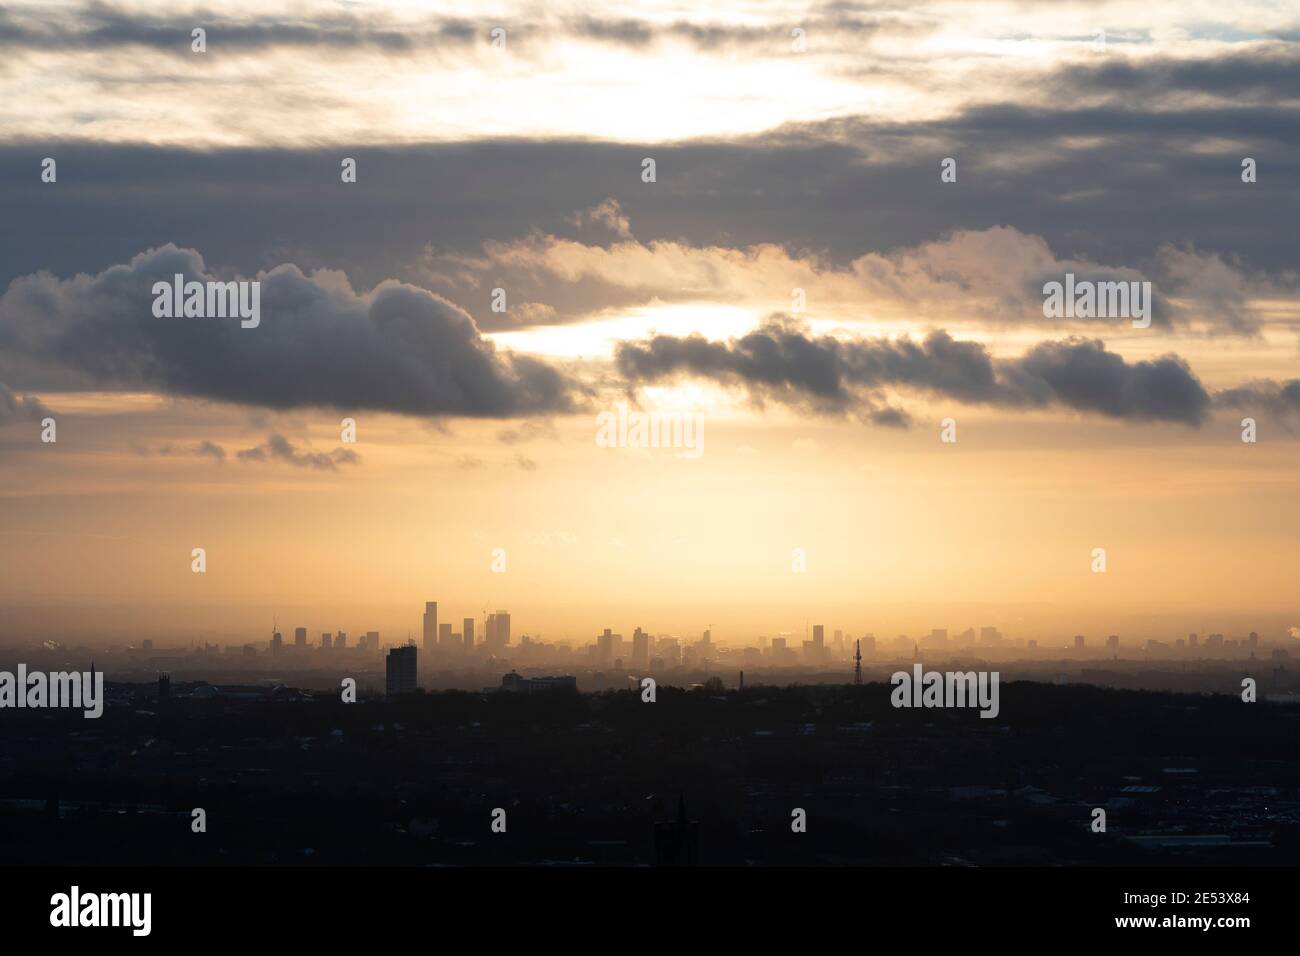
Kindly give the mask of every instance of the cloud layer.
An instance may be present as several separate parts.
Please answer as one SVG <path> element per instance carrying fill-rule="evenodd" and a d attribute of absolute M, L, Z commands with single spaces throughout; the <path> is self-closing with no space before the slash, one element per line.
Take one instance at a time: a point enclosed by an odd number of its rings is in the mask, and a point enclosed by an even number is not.
<path fill-rule="evenodd" d="M 0 298 L 0 366 L 7 381 L 33 377 L 68 388 L 154 389 L 168 393 L 282 409 L 309 406 L 382 410 L 409 414 L 508 417 L 563 411 L 573 408 L 573 385 L 561 372 L 534 358 L 500 353 L 480 335 L 471 317 L 457 306 L 425 290 L 389 280 L 368 293 L 356 293 L 341 274 L 321 272 L 308 276 L 291 264 L 260 274 L 262 319 L 258 328 L 241 328 L 239 319 L 154 317 L 152 285 L 181 273 L 188 280 L 215 280 L 197 252 L 167 244 L 99 273 L 64 280 L 43 272 L 14 281 Z"/>
<path fill-rule="evenodd" d="M 709 341 L 699 336 L 656 336 L 643 343 L 622 343 L 617 352 L 617 366 L 631 383 L 654 383 L 693 375 L 745 388 L 758 402 L 772 400 L 826 414 L 858 413 L 880 424 L 905 424 L 906 411 L 888 405 L 885 389 L 918 392 L 966 403 L 1017 409 L 1056 407 L 1130 421 L 1153 420 L 1199 425 L 1211 407 L 1211 396 L 1181 358 L 1171 355 L 1148 361 L 1130 362 L 1107 350 L 1101 341 L 1077 338 L 1039 343 L 1016 359 L 995 359 L 981 343 L 955 340 L 945 332 L 933 332 L 920 343 L 907 338 L 845 341 L 827 336 L 815 337 L 796 324 L 777 320 L 755 332 L 726 343 Z"/>

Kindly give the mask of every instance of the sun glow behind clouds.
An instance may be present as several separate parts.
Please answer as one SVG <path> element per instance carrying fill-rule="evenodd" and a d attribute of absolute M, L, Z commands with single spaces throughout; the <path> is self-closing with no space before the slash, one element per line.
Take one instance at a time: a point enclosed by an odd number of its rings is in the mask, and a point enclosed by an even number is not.
<path fill-rule="evenodd" d="M 563 326 L 542 327 L 485 334 L 500 347 L 513 351 L 557 358 L 607 359 L 613 357 L 615 345 L 622 340 L 639 340 L 657 333 L 680 336 L 697 333 L 711 340 L 726 340 L 746 333 L 761 324 L 762 314 L 750 308 L 717 305 L 713 303 L 683 303 L 668 305 L 653 305 L 614 312 L 600 319 Z"/>

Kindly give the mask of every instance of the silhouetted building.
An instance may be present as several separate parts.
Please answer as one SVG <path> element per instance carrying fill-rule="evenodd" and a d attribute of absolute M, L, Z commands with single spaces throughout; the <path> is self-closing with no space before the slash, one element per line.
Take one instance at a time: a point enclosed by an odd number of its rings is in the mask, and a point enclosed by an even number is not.
<path fill-rule="evenodd" d="M 491 641 L 489 643 L 489 651 L 500 651 L 510 644 L 511 621 L 509 611 L 498 610 L 492 617 L 494 621 L 494 627 Z"/>
<path fill-rule="evenodd" d="M 439 636 L 438 619 L 438 607 L 437 602 L 426 602 L 423 620 L 423 646 L 427 652 L 432 649 Z"/>
<path fill-rule="evenodd" d="M 566 690 L 577 691 L 576 676 L 562 676 L 531 678 L 525 678 L 513 671 L 503 676 L 501 687 L 502 691 L 528 693 L 547 690 Z"/>
<path fill-rule="evenodd" d="M 631 661 L 634 667 L 645 667 L 648 663 L 650 655 L 649 650 L 650 636 L 638 627 L 634 630 Z"/>
<path fill-rule="evenodd" d="M 304 627 L 297 627 L 295 630 L 295 639 L 294 643 L 295 647 L 302 648 L 306 646 L 307 640 L 307 629 Z"/>
<path fill-rule="evenodd" d="M 390 649 L 386 659 L 386 695 L 391 696 L 413 693 L 417 688 L 417 648 L 413 643 L 403 646 Z"/>
<path fill-rule="evenodd" d="M 474 628 L 475 622 L 473 618 L 463 618 L 463 635 L 464 647 L 466 651 L 472 650 L 474 643 Z"/>
<path fill-rule="evenodd" d="M 688 819 L 683 794 L 680 798 L 676 820 L 669 822 L 656 823 L 654 829 L 654 848 L 656 865 L 672 866 L 693 865 L 698 864 L 699 834 L 699 823 Z"/>

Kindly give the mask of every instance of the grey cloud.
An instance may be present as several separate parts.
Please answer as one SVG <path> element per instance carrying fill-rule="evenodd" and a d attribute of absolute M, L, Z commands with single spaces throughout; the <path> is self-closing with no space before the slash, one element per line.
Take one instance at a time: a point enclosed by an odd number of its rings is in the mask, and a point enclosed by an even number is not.
<path fill-rule="evenodd" d="M 883 405 L 884 388 L 920 391 L 966 403 L 1025 409 L 1053 406 L 1125 420 L 1156 420 L 1198 425 L 1211 406 L 1208 393 L 1183 361 L 1174 355 L 1131 363 L 1106 349 L 1100 341 L 1077 338 L 1041 343 L 1016 359 L 995 359 L 981 343 L 954 340 L 944 331 L 933 332 L 920 344 L 908 338 L 842 341 L 831 337 L 813 338 L 801 327 L 777 319 L 757 331 L 723 344 L 696 337 L 655 336 L 641 343 L 621 343 L 616 352 L 617 367 L 633 386 L 687 375 L 705 377 L 746 388 L 756 401 L 773 400 L 827 414 L 859 413 L 881 425 L 905 425 L 906 412 Z"/>
<path fill-rule="evenodd" d="M 240 460 L 261 462 L 270 461 L 282 461 L 295 466 L 320 470 L 336 470 L 340 464 L 357 464 L 361 461 L 359 455 L 350 449 L 336 448 L 330 452 L 313 452 L 298 448 L 281 434 L 272 434 L 260 445 L 237 452 L 237 456 Z"/>
<path fill-rule="evenodd" d="M 1215 404 L 1221 407 L 1247 411 L 1262 411 L 1285 417 L 1300 414 L 1300 379 L 1292 379 L 1282 382 L 1263 380 L 1250 382 L 1237 387 L 1218 391 L 1215 396 Z"/>
<path fill-rule="evenodd" d="M 1300 97 L 1300 57 L 1293 44 L 1257 45 L 1249 52 L 1211 57 L 1183 58 L 1160 57 L 1136 59 L 1109 57 L 1099 64 L 1079 65 L 1062 68 L 1052 79 L 1052 87 L 1062 96 L 1104 95 L 1131 102 L 1140 97 L 1146 100 L 1182 97 L 1190 93 L 1237 100 L 1261 101 L 1269 104 Z"/>
<path fill-rule="evenodd" d="M 206 440 L 199 443 L 195 450 L 197 455 L 211 457 L 219 463 L 225 461 L 226 453 L 223 447 L 212 442 Z"/>
<path fill-rule="evenodd" d="M 425 19 L 414 28 L 386 17 L 358 14 L 313 15 L 310 19 L 260 16 L 242 20 L 209 11 L 198 11 L 181 16 L 140 15 L 97 2 L 57 12 L 49 7 L 0 9 L 0 47 L 12 50 L 79 50 L 102 52 L 115 47 L 139 47 L 189 56 L 192 30 L 197 26 L 207 30 L 210 53 L 225 50 L 257 51 L 277 47 L 327 48 L 341 50 L 372 48 L 391 54 L 418 52 L 438 44 L 470 42 L 486 34 L 478 23 L 458 18 Z"/>
<path fill-rule="evenodd" d="M 499 352 L 480 334 L 471 317 L 453 303 L 421 289 L 388 280 L 366 294 L 354 292 L 340 274 L 305 275 L 294 265 L 281 265 L 261 275 L 261 324 L 255 329 L 241 328 L 239 319 L 155 318 L 152 311 L 154 281 L 170 282 L 175 273 L 200 282 L 212 278 L 198 252 L 168 244 L 96 274 L 61 280 L 44 272 L 15 280 L 0 298 L 0 369 L 73 387 L 150 388 L 169 393 L 279 409 L 324 406 L 353 410 L 372 409 L 406 414 L 511 417 L 572 409 L 572 382 L 541 360 Z"/>
<path fill-rule="evenodd" d="M 630 47 L 643 47 L 664 39 L 684 41 L 704 50 L 732 47 L 788 49 L 790 25 L 753 26 L 733 23 L 661 22 L 645 19 L 586 16 L 550 18 L 511 18 L 436 16 L 402 19 L 364 11 L 313 15 L 309 18 L 289 15 L 262 15 L 242 18 L 200 9 L 185 15 L 141 15 L 100 2 L 59 11 L 46 7 L 0 8 L 0 47 L 15 50 L 105 51 L 115 47 L 141 47 L 161 52 L 189 56 L 191 30 L 199 25 L 208 31 L 209 51 L 258 51 L 280 48 L 350 50 L 373 49 L 388 55 L 427 55 L 442 48 L 488 42 L 490 28 L 505 26 L 512 46 L 577 38 Z M 912 34 L 931 29 L 913 17 L 882 14 L 866 16 L 812 17 L 799 24 L 827 45 L 839 36 L 857 39 L 880 32 Z"/>
<path fill-rule="evenodd" d="M 20 396 L 2 382 L 0 382 L 0 425 L 22 420 L 39 421 L 46 417 L 52 416 L 53 412 L 36 397 L 29 395 Z"/>
<path fill-rule="evenodd" d="M 224 447 L 208 440 L 204 440 L 193 446 L 183 445 L 179 446 L 171 442 L 166 442 L 155 449 L 142 446 L 137 446 L 132 449 L 137 454 L 144 456 L 157 455 L 167 457 L 178 455 L 201 457 L 210 457 L 219 464 L 225 461 L 226 453 Z"/>
<path fill-rule="evenodd" d="M 513 445 L 525 443 L 544 438 L 554 438 L 558 435 L 554 424 L 548 420 L 539 419 L 523 422 L 518 427 L 503 429 L 497 433 L 497 437 L 500 442 L 507 445 Z"/>

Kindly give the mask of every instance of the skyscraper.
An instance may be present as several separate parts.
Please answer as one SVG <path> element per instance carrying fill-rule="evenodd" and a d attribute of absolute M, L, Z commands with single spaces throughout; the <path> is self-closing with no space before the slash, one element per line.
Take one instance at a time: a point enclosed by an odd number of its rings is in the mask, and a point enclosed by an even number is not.
<path fill-rule="evenodd" d="M 320 645 L 322 649 L 330 649 L 332 642 L 332 636 L 330 632 L 323 632 L 321 638 L 321 643 Z"/>
<path fill-rule="evenodd" d="M 631 660 L 634 667 L 646 667 L 649 662 L 649 635 L 638 626 L 634 631 Z"/>
<path fill-rule="evenodd" d="M 386 695 L 391 696 L 412 693 L 417 689 L 417 648 L 413 643 L 403 646 L 390 649 L 386 659 Z"/>
<path fill-rule="evenodd" d="M 463 633 L 464 647 L 466 651 L 472 650 L 474 643 L 474 633 L 475 619 L 467 617 L 463 619 Z"/>
<path fill-rule="evenodd" d="M 297 627 L 295 630 L 295 647 L 301 648 L 306 646 L 307 640 L 307 629 L 304 627 Z"/>
<path fill-rule="evenodd" d="M 432 649 L 438 638 L 438 606 L 436 601 L 426 602 L 423 618 L 423 645 L 426 651 Z"/>

